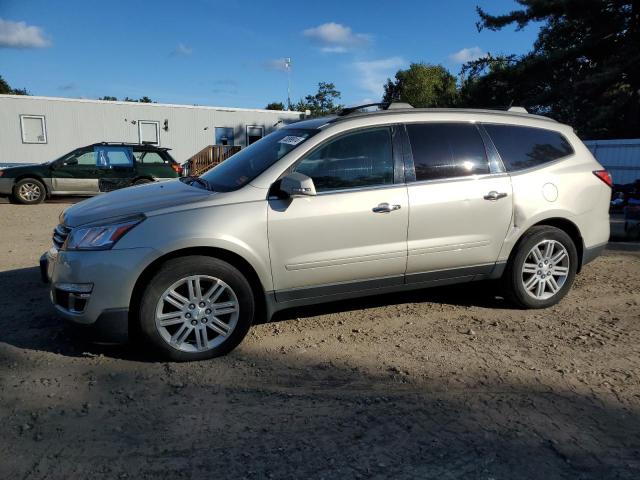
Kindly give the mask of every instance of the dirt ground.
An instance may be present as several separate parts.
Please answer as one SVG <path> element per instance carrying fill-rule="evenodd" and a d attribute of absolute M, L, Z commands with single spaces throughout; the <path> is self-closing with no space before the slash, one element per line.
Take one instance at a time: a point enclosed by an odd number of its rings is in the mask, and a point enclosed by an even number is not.
<path fill-rule="evenodd" d="M 582 271 L 569 295 L 556 307 L 542 311 L 518 311 L 496 297 L 494 284 L 472 284 L 378 297 L 283 312 L 270 322 L 255 326 L 241 346 L 225 358 L 185 365 L 159 362 L 132 348 L 95 345 L 82 330 L 62 323 L 48 303 L 46 287 L 40 283 L 36 266 L 39 255 L 49 247 L 51 230 L 64 203 L 33 206 L 0 205 L 0 478 L 56 479 L 171 478 L 245 478 L 552 479 L 640 479 L 640 253 L 630 245 L 615 245 Z"/>

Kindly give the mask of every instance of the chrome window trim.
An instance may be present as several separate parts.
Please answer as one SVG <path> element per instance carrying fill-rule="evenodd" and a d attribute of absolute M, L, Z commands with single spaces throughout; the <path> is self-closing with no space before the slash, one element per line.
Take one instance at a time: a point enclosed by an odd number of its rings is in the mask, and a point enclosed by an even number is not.
<path fill-rule="evenodd" d="M 508 177 L 510 173 L 504 172 L 499 172 L 497 173 L 491 173 L 479 175 L 472 175 L 457 177 L 450 177 L 438 179 L 424 180 L 407 182 L 407 186 L 447 183 L 465 181 L 476 181 L 485 179 L 490 178 L 497 178 Z"/>

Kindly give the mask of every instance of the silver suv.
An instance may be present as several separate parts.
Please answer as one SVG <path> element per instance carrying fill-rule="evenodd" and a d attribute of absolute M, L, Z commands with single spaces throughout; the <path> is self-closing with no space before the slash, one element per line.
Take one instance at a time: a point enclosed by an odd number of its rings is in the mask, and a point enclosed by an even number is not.
<path fill-rule="evenodd" d="M 115 334 L 136 333 L 136 337 L 173 360 L 202 359 L 224 354 L 239 344 L 254 321 L 289 307 L 381 293 L 487 279 L 501 279 L 506 295 L 519 308 L 545 308 L 558 302 L 568 291 L 581 267 L 600 253 L 609 238 L 610 178 L 571 129 L 548 118 L 520 112 L 414 109 L 407 105 L 392 104 L 377 112 L 345 110 L 341 115 L 292 123 L 245 149 L 202 176 L 123 189 L 84 201 L 64 210 L 53 236 L 54 247 L 41 258 L 42 273 L 51 284 L 51 301 L 65 318 Z"/>

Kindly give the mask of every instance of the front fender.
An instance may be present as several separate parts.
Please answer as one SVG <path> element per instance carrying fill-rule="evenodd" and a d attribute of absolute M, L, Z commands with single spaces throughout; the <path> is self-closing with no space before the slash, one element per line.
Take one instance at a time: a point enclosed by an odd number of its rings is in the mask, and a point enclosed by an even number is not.
<path fill-rule="evenodd" d="M 152 248 L 159 253 L 149 264 L 161 257 L 179 250 L 194 248 L 216 248 L 228 251 L 243 258 L 255 271 L 265 291 L 273 290 L 268 248 L 267 215 L 266 201 L 256 201 L 228 205 L 212 206 L 150 216 L 124 236 L 115 248 L 119 249 L 132 248 Z"/>

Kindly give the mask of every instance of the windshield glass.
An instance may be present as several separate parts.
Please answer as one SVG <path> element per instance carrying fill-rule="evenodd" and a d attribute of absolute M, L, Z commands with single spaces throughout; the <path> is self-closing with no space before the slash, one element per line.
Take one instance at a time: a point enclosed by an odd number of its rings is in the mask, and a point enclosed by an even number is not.
<path fill-rule="evenodd" d="M 274 132 L 237 153 L 201 176 L 210 186 L 211 190 L 221 192 L 231 191 L 242 187 L 253 180 L 260 174 L 292 150 L 316 134 L 319 130 L 286 128 Z"/>

